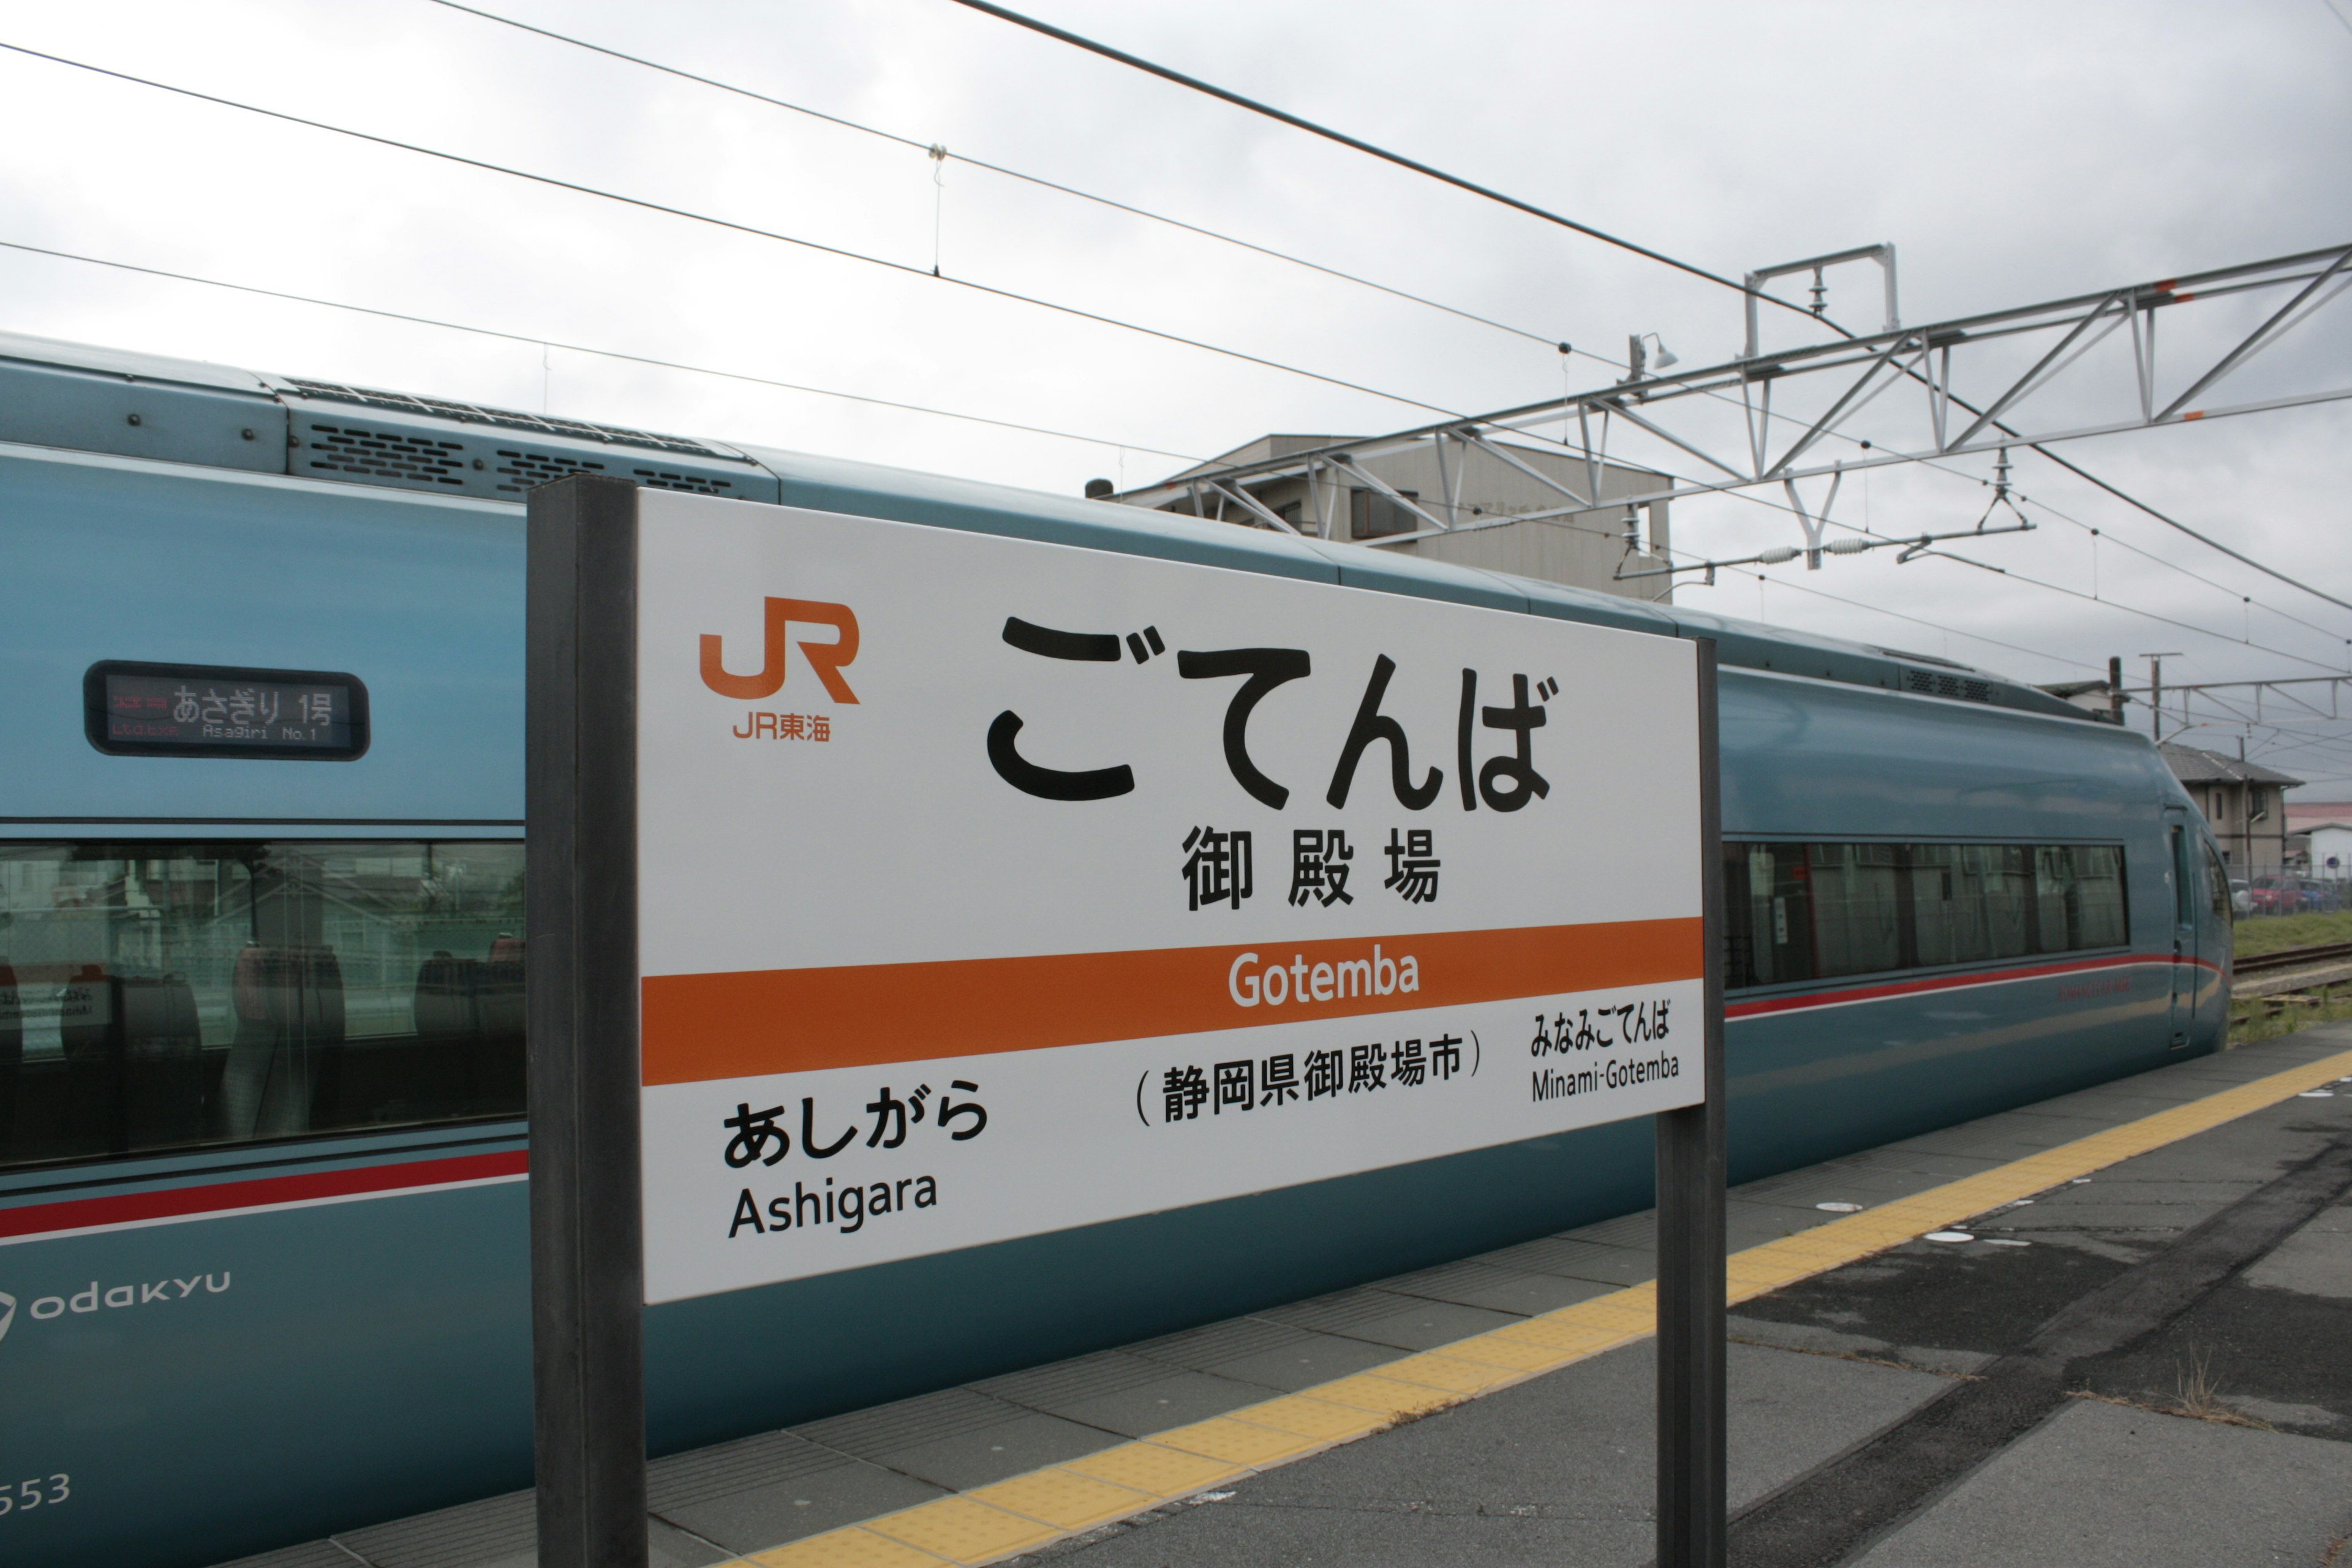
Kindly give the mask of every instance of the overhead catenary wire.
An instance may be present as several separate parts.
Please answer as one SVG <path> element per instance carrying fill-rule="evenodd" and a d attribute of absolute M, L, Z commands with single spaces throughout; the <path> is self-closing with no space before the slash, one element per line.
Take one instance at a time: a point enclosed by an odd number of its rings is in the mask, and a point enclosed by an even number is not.
<path fill-rule="evenodd" d="M 1555 342 L 1551 337 L 1223 232 L 986 160 L 950 152 L 940 143 L 919 140 L 665 62 L 455 0 L 429 0 L 442 7 L 621 62 L 887 142 L 939 160 L 951 157 L 970 166 L 1124 213 L 1330 277 L 1551 347 L 1560 348 L 1618 370 L 1625 367 L 1622 361 Z M 2103 535 L 2121 548 L 2238 598 L 2237 591 L 2113 535 Z M 2331 633 L 2266 603 L 2264 609 L 2326 636 Z M 2079 528 L 2092 528 L 2045 502 L 2036 502 L 2042 510 Z M 1806 420 L 1784 411 L 1766 409 L 1767 419 L 1802 425 Z M 1947 472 L 1959 472 L 1931 459 L 1922 459 L 1923 466 Z"/>
<path fill-rule="evenodd" d="M 949 155 L 945 148 L 935 142 L 927 142 L 813 109 L 702 74 L 687 70 L 666 63 L 589 41 L 566 34 L 504 16 L 475 6 L 461 4 L 459 0 L 432 0 L 436 4 L 449 9 L 542 37 L 662 74 L 673 77 L 707 88 L 810 117 L 824 122 L 882 139 L 910 149 L 923 152 L 936 163 L 942 161 Z M 1317 263 L 1195 225 L 1171 218 L 1109 198 L 1104 197 L 1055 182 L 1046 180 L 982 160 L 961 157 L 961 162 L 1011 178 L 1032 184 L 1081 199 L 1097 203 L 1157 222 L 1164 223 L 1197 235 L 1231 244 L 1291 264 L 1304 267 L 1436 310 L 1517 335 L 1535 342 L 1550 343 L 1550 340 L 1539 334 L 1496 321 L 1488 318 L 1381 284 Z M 2034 448 L 2085 479 L 2126 500 L 2140 504 L 2114 487 L 2042 448 Z M 1205 90 L 1215 92 L 1220 96 L 1234 97 L 1246 107 L 1264 108 L 1251 104 L 1249 100 L 1239 99 L 1206 85 L 1194 82 L 1192 79 L 1184 78 L 1185 84 L 1200 86 Z M 1393 161 L 1399 161 L 1391 155 L 1349 138 L 1339 138 L 1352 146 L 1358 146 L 1383 156 L 1389 156 Z M 2122 547 L 2152 560 L 2161 560 L 2118 539 L 2116 542 Z M 1586 357 L 1593 359 L 1600 363 L 1615 365 L 1619 363 L 1601 355 L 1592 354 L 1586 351 L 1574 351 L 1570 352 L 1584 352 Z M 1699 268 L 1688 268 L 1713 281 L 1723 282 L 1728 281 Z M 2213 546 L 2242 560 L 2248 560 L 2248 563 L 2259 566 L 2260 563 L 2254 563 L 2217 543 Z M 1131 57 L 1119 56 L 1127 63 L 1139 64 L 1141 68 L 1158 69 L 1143 62 L 1138 62 Z M 1286 117 L 1279 111 L 1270 111 L 1287 121 L 1307 125 L 1305 121 L 1295 121 L 1295 117 Z M 2206 581 L 2221 592 L 2234 592 L 2200 576 L 2200 581 Z M 2273 611 L 2286 618 L 2294 620 L 2309 627 L 2310 623 L 2303 622 L 2283 611 Z M 2193 534 L 2194 531 L 2168 518 L 2164 520 Z M 2189 572 L 2187 568 L 2174 564 L 2173 569 L 2193 576 L 2199 575 Z M 1329 134 L 1337 137 L 1338 133 L 1325 132 L 1321 129 L 1309 126 L 1320 134 Z M 939 276 L 939 269 L 935 255 L 932 276 Z M 1795 416 L 1780 414 L 1768 416 L 1790 419 Z M 1478 190 L 1483 195 L 1492 195 L 1480 187 L 1470 187 Z M 1599 236 L 1601 237 L 1611 238 L 1612 243 L 1627 243 L 1614 240 L 1613 237 Z M 2056 509 L 2044 508 L 2062 517 L 2065 514 L 2056 512 Z M 2071 518 L 2064 518 L 2069 521 L 2086 527 Z M 1943 465 L 1931 463 L 1927 466 L 1942 468 Z M 2152 515 L 2162 516 L 2152 509 L 2144 509 L 2150 510 Z M 1522 206 L 1512 198 L 1501 198 Z M 1014 15 L 1007 12 L 1003 14 L 1011 18 Z M 1453 179 L 1441 174 L 1438 177 Z M 2102 599 L 2102 603 L 2117 603 Z M 1598 231 L 1583 230 L 1597 235 Z M 1436 173 L 1423 168 L 1423 172 Z M 994 7 L 981 7 L 994 11 Z M 1163 73 L 1180 76 L 1181 73 Z M 1644 255 L 1654 254 L 1643 250 Z M 1538 439 L 1549 439 L 1538 436 Z M 2316 631 L 2322 628 L 2313 627 Z M 1403 160 L 1409 163 L 1412 161 Z M 1416 164 L 1416 168 L 1423 167 Z"/>
<path fill-rule="evenodd" d="M 1820 321 L 1845 338 L 1857 336 L 1824 313 L 1494 189 L 1199 79 L 985 0 L 954 0 L 961 5 L 1209 96 L 1575 232 L 1756 300 Z M 2319 589 L 2215 540 L 2036 443 L 2022 442 L 2032 450 L 2112 495 L 2200 543 L 2291 586 L 2349 611 L 2352 603 Z M 1984 411 L 1955 396 L 1951 402 L 1978 415 Z M 2014 436 L 2015 428 L 1995 420 L 1991 427 Z M 1904 374 L 1918 380 L 1916 369 L 1905 369 Z"/>
<path fill-rule="evenodd" d="M 573 181 L 323 121 L 2 41 L 0 50 L 230 110 L 576 194 L 929 280 L 1207 353 L 1452 418 L 1466 417 L 1461 411 L 1226 346 L 960 277 L 935 277 L 928 268 Z"/>
<path fill-rule="evenodd" d="M 2076 598 L 2237 646 L 2245 647 L 2335 672 L 2339 667 L 2302 655 L 2147 610 L 2111 597 L 2099 597 L 2009 568 L 1990 564 L 1939 549 L 1928 554 L 2007 577 L 2027 585 Z M 1720 493 L 1762 507 L 1795 515 L 1794 509 L 1782 502 L 1742 490 L 1726 490 Z M 1895 542 L 1907 536 L 1881 533 L 1860 525 L 1840 522 L 1834 525 L 1868 537 Z M 1748 574 L 1785 586 L 1801 587 L 1783 579 L 1759 573 Z M 2065 664 L 2083 665 L 2079 659 L 2062 659 Z"/>
<path fill-rule="evenodd" d="M 493 328 L 72 252 L 0 238 L 0 248 L 235 292 L 581 354 L 878 406 L 1110 448 L 1138 451 L 1190 462 L 1204 460 L 1194 456 L 1146 445 L 876 396 L 571 342 L 538 334 Z"/>
<path fill-rule="evenodd" d="M 502 165 L 446 152 L 310 119 L 199 91 L 129 74 L 11 44 L 0 43 L 0 48 L 50 63 L 65 66 L 130 83 L 172 93 L 194 100 L 265 117 L 403 151 L 443 160 L 464 166 L 545 184 L 580 194 L 614 201 L 625 205 L 707 224 L 745 234 L 808 248 L 821 253 L 883 267 L 898 271 L 921 276 L 930 276 L 919 268 L 854 252 L 791 236 L 758 228 L 754 226 L 651 201 L 646 199 L 630 196 L 578 183 Z M 1138 332 L 1180 344 L 1230 357 L 1260 365 L 1321 381 L 1350 390 L 1360 392 L 1434 412 L 1451 415 L 1454 412 L 1435 405 L 1376 389 L 1267 359 L 1087 311 L 1003 289 L 962 279 L 948 279 L 961 286 L 1009 300 L 1069 314 L 1104 324 Z M 2169 617 L 2151 616 L 2155 618 L 2166 620 L 2170 624 L 2208 635 L 2221 637 L 2224 634 L 2208 632 L 2206 628 L 2192 626 L 2186 623 L 2169 621 Z M 2032 653 L 2037 657 L 2047 658 L 2055 657 L 2020 647 L 2016 645 L 2003 644 L 1997 639 L 1981 639 L 1998 646 L 2016 647 L 2018 651 Z M 536 336 L 500 333 L 496 335 L 513 337 L 518 340 L 536 342 L 545 341 Z M 1039 427 L 1021 426 L 1012 426 L 1031 429 L 1040 434 L 1063 435 L 1067 433 L 1045 430 Z M 917 412 L 943 412 L 920 408 L 919 405 L 898 405 Z M 1800 590 L 1813 593 L 1822 597 L 1838 599 L 1838 595 L 1825 594 L 1816 590 Z M 1776 504 L 1757 497 L 1744 497 L 1769 507 Z M 594 353 L 605 352 L 583 347 L 579 352 Z M 759 381 L 766 378 L 738 376 L 738 380 Z M 878 399 L 861 399 L 868 402 L 887 403 L 891 400 Z M 795 388 L 793 390 L 807 390 L 824 393 L 826 389 Z M 988 421 L 996 424 L 1012 426 L 1012 422 L 1001 421 Z M 677 366 L 676 368 L 694 370 L 705 367 Z M 1117 446 L 1127 444 L 1105 441 L 1100 444 Z M 395 316 L 398 312 L 371 312 Z M 770 384 L 787 385 L 791 384 L 771 382 Z M 2035 582 L 2039 585 L 2038 580 L 2021 578 L 2021 581 Z M 432 322 L 427 324 L 446 325 L 451 323 Z M 1181 456 L 1177 454 L 1160 453 L 1164 456 Z M 1975 634 L 1961 633 L 1956 635 L 1971 636 Z M 731 375 L 734 373 L 712 373 Z M 2301 658 L 2293 654 L 2283 657 Z M 1538 437 L 1549 444 L 1549 438 Z M 191 279 L 192 281 L 210 281 Z M 1921 620 L 1922 625 L 1933 625 Z M 1937 627 L 1949 632 L 1950 628 Z M 2113 601 L 2100 601 L 2113 605 Z M 1097 439 L 1092 437 L 1080 437 L 1084 439 Z M 268 292 L 266 290 L 254 290 L 257 292 Z M 1840 601 L 1851 604 L 1854 601 Z"/>
<path fill-rule="evenodd" d="M 1806 307 L 1507 194 L 1170 68 L 984 0 L 955 0 L 959 4 L 1297 129 L 1682 272 L 1809 316 L 1813 313 Z"/>
<path fill-rule="evenodd" d="M 454 0 L 428 0 L 432 4 L 586 51 L 809 118 L 1015 181 L 1102 206 L 1295 266 L 1555 349 L 1561 346 L 1556 338 L 1266 245 L 946 147 L 942 142 L 923 141 L 572 35 Z M 1622 366 L 1603 355 L 1586 354 L 1601 363 Z"/>

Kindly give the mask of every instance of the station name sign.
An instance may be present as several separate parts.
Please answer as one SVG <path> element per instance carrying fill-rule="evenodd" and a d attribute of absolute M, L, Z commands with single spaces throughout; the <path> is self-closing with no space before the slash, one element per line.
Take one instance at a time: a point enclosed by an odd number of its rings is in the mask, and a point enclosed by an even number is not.
<path fill-rule="evenodd" d="M 1701 816 L 1696 648 L 1685 641 L 1291 578 L 664 491 L 638 491 L 636 767 L 645 1299 L 665 1301 L 1091 1224 L 1435 1158 L 1696 1103 L 1704 1098 Z"/>

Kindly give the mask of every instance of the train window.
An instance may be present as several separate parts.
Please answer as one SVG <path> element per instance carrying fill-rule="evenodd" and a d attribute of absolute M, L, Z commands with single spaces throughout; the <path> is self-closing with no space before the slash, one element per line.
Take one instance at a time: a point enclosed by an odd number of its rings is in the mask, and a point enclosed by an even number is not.
<path fill-rule="evenodd" d="M 1818 844 L 1809 847 L 1817 973 L 1823 976 L 1872 973 L 1902 967 L 1898 910 L 1900 900 L 1898 846 L 1884 844 Z"/>
<path fill-rule="evenodd" d="M 2210 905 L 2217 926 L 2225 928 L 2234 922 L 2235 913 L 2226 870 L 2210 843 L 2203 845 Z"/>
<path fill-rule="evenodd" d="M 2117 845 L 2052 846 L 1856 843 L 1727 843 L 1726 984 L 1740 987 L 1988 962 L 2123 945 L 2127 942 L 2122 849 Z"/>
<path fill-rule="evenodd" d="M 0 844 L 0 1167 L 523 1113 L 522 1017 L 522 845 L 518 842 L 277 842 Z"/>
<path fill-rule="evenodd" d="M 1813 977 L 1812 922 L 1807 889 L 1809 868 L 1805 845 L 1775 843 L 1727 844 L 1727 984 L 1765 984 Z"/>

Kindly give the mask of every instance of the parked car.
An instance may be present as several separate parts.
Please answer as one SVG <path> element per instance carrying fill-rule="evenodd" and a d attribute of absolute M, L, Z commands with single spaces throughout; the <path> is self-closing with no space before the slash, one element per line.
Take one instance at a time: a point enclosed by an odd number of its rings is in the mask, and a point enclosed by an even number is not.
<path fill-rule="evenodd" d="M 2303 889 L 2299 882 L 2293 879 L 2273 875 L 2254 878 L 2251 891 L 2252 913 L 2270 915 L 2280 915 L 2302 912 L 2304 906 Z"/>
<path fill-rule="evenodd" d="M 2229 881 L 2230 893 L 2233 914 L 2239 917 L 2243 917 L 2253 913 L 2253 903 L 2250 886 L 2245 879 L 2232 877 Z"/>

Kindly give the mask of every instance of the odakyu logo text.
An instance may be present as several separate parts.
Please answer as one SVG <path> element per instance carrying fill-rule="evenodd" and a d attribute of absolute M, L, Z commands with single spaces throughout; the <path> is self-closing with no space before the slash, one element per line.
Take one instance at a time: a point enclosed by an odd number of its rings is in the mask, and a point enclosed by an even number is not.
<path fill-rule="evenodd" d="M 91 1280 L 78 1289 L 37 1296 L 22 1303 L 22 1314 L 35 1322 L 105 1314 L 124 1310 L 172 1304 L 227 1293 L 233 1287 L 233 1272 L 226 1270 L 122 1283 Z M 20 1303 L 18 1296 L 0 1290 L 0 1341 L 6 1340 L 19 1312 Z"/>

